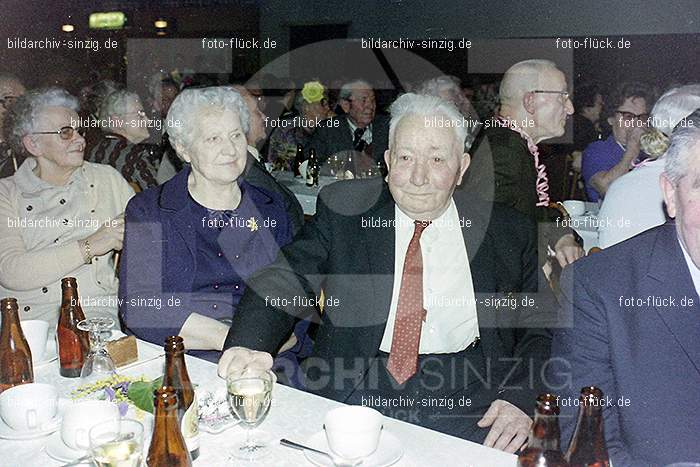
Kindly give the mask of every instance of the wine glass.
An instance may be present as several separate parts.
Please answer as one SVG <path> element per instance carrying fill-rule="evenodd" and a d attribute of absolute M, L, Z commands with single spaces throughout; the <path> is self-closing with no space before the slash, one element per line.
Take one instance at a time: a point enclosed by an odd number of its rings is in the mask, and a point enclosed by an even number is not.
<path fill-rule="evenodd" d="M 110 377 L 116 373 L 114 362 L 104 346 L 104 342 L 102 338 L 102 333 L 110 330 L 115 324 L 114 319 L 109 317 L 94 317 L 80 321 L 77 325 L 78 329 L 89 332 L 90 340 L 90 351 L 86 357 L 81 371 L 80 378 L 81 385 L 90 384 L 102 379 Z"/>
<path fill-rule="evenodd" d="M 233 414 L 238 417 L 246 431 L 245 441 L 235 444 L 231 453 L 236 458 L 250 461 L 258 459 L 270 453 L 270 448 L 268 444 L 260 435 L 254 437 L 252 430 L 262 422 L 270 410 L 274 377 L 270 371 L 241 375 L 233 373 L 228 376 L 227 383 L 228 402 Z"/>
<path fill-rule="evenodd" d="M 141 467 L 143 451 L 144 427 L 140 422 L 130 419 L 118 419 L 97 424 L 89 430 L 90 451 L 93 461 L 97 467 Z"/>
<path fill-rule="evenodd" d="M 343 168 L 344 162 L 338 154 L 333 154 L 329 159 L 328 164 L 329 162 L 331 176 L 338 178 L 340 170 Z"/>

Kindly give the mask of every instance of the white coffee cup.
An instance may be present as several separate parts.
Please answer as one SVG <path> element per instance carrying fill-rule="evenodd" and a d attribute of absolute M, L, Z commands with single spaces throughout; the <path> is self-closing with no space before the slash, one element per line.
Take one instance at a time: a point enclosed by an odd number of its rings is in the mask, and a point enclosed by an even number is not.
<path fill-rule="evenodd" d="M 47 321 L 39 320 L 26 320 L 21 322 L 21 327 L 24 335 L 31 350 L 33 362 L 37 362 L 43 359 L 46 349 L 48 337 L 49 324 Z"/>
<path fill-rule="evenodd" d="M 109 401 L 91 400 L 76 403 L 71 405 L 64 410 L 61 428 L 61 436 L 63 441 L 68 447 L 78 450 L 86 450 L 90 447 L 89 438 L 89 432 L 91 428 L 99 423 L 116 420 L 120 418 L 119 410 L 117 405 Z"/>
<path fill-rule="evenodd" d="M 345 460 L 357 460 L 369 456 L 377 449 L 383 424 L 383 417 L 381 413 L 368 407 L 360 406 L 345 406 L 329 411 L 325 416 L 324 427 L 329 447 L 333 454 Z"/>
<path fill-rule="evenodd" d="M 578 200 L 567 200 L 562 202 L 562 204 L 571 217 L 581 216 L 585 213 L 586 209 L 585 202 Z"/>
<path fill-rule="evenodd" d="M 58 393 L 55 387 L 48 384 L 30 383 L 16 386 L 6 390 L 0 395 L 0 418 L 11 428 L 18 431 L 40 430 L 56 417 L 58 406 Z"/>

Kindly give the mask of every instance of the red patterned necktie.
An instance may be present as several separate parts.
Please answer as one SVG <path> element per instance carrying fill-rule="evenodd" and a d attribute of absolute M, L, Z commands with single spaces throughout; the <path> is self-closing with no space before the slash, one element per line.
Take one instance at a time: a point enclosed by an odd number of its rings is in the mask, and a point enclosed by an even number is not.
<path fill-rule="evenodd" d="M 426 312 L 423 306 L 423 265 L 420 238 L 424 229 L 430 225 L 429 221 L 416 221 L 414 233 L 407 250 L 403 268 L 402 277 L 394 326 L 391 348 L 387 366 L 388 371 L 398 383 L 402 384 L 416 373 L 422 324 L 425 319 Z"/>

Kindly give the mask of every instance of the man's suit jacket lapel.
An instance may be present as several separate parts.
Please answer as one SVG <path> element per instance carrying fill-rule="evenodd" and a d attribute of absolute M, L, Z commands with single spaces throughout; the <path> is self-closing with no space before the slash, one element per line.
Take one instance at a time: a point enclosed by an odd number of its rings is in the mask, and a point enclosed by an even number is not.
<path fill-rule="evenodd" d="M 700 320 L 697 315 L 700 310 L 699 299 L 677 237 L 677 233 L 673 223 L 667 223 L 665 228 L 659 231 L 651 253 L 649 271 L 638 290 L 649 291 L 650 296 L 666 299 L 675 299 L 675 306 L 653 305 L 656 311 L 672 335 L 676 344 L 680 346 L 697 372 L 700 373 Z M 693 306 L 682 306 L 681 301 L 684 297 L 688 300 L 693 300 Z M 647 300 L 646 296 L 637 298 Z"/>

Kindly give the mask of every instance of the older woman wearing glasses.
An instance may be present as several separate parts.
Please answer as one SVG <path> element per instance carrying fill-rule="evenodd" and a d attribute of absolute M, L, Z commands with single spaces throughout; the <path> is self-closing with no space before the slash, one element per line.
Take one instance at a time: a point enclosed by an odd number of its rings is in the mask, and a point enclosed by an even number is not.
<path fill-rule="evenodd" d="M 214 361 L 218 360 L 233 315 L 244 292 L 248 278 L 275 259 L 282 247 L 292 240 L 292 227 L 281 195 L 250 184 L 243 177 L 247 156 L 246 134 L 250 117 L 246 104 L 238 92 L 226 87 L 186 89 L 174 100 L 168 115 L 170 141 L 177 154 L 185 163 L 184 169 L 164 184 L 137 194 L 127 207 L 125 242 L 120 274 L 121 318 L 128 331 L 145 340 L 161 345 L 168 335 L 181 335 L 187 348 L 195 355 Z M 293 371 L 299 351 L 310 347 L 304 338 L 308 323 L 300 322 L 292 352 L 284 355 L 282 363 L 290 363 Z"/>
<path fill-rule="evenodd" d="M 27 158 L 14 175 L 0 181 L 0 297 L 14 296 L 19 300 L 21 319 L 40 319 L 56 323 L 62 297 L 60 282 L 66 276 L 76 277 L 85 315 L 108 313 L 116 317 L 117 280 L 114 273 L 113 252 L 121 249 L 123 237 L 123 211 L 134 191 L 117 171 L 108 166 L 83 161 L 85 141 L 78 126 L 78 100 L 62 89 L 50 88 L 30 92 L 19 98 L 6 117 L 6 136 L 15 151 L 24 153 Z"/>

